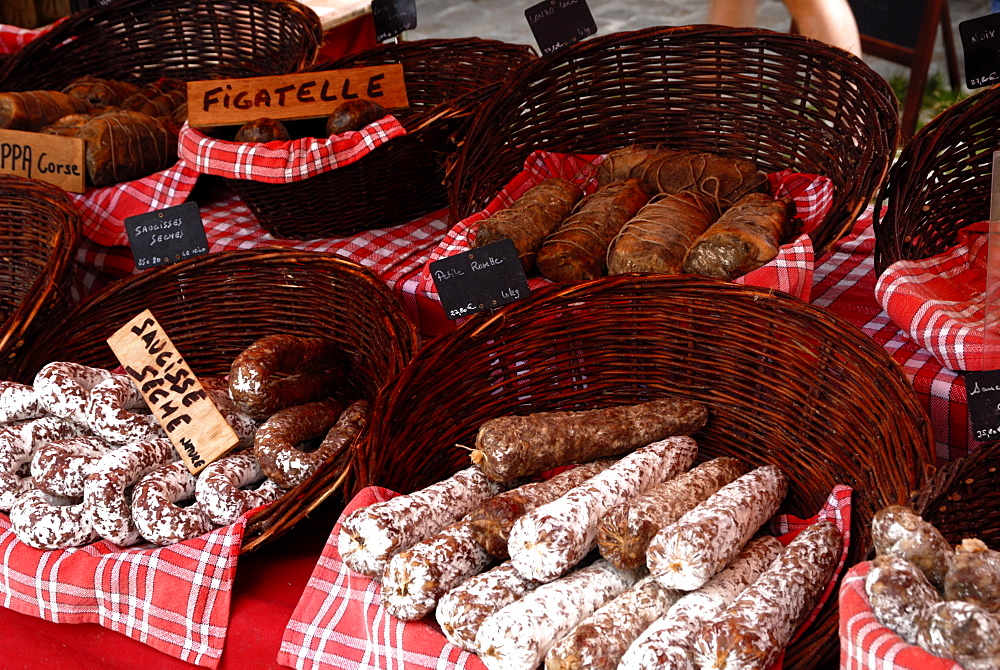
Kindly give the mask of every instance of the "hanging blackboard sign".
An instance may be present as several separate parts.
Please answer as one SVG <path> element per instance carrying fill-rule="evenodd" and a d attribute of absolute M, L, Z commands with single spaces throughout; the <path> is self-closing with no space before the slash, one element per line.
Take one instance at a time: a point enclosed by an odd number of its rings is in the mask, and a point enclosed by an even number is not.
<path fill-rule="evenodd" d="M 597 33 L 596 23 L 585 0 L 544 0 L 526 9 L 525 16 L 542 55 L 548 55 Z"/>
<path fill-rule="evenodd" d="M 135 267 L 140 270 L 173 263 L 210 252 L 198 204 L 192 201 L 176 206 L 125 218 L 125 227 L 132 251 Z"/>
<path fill-rule="evenodd" d="M 966 372 L 964 376 L 969 413 L 974 437 L 977 441 L 991 441 L 1000 439 L 1000 371 L 995 370 L 988 371 Z"/>
<path fill-rule="evenodd" d="M 381 42 L 398 36 L 400 33 L 417 28 L 417 17 L 415 0 L 372 0 L 371 7 L 376 36 L 376 41 Z"/>
<path fill-rule="evenodd" d="M 507 238 L 497 242 L 447 257 L 431 263 L 429 268 L 447 318 L 454 320 L 482 311 L 492 310 L 520 299 L 527 298 L 530 292 L 526 277 L 513 242 Z"/>
<path fill-rule="evenodd" d="M 964 54 L 966 83 L 969 88 L 978 88 L 1000 83 L 1000 14 L 992 14 L 961 22 L 959 28 Z"/>
<path fill-rule="evenodd" d="M 860 34 L 915 50 L 919 38 L 927 0 L 848 0 L 855 16 Z"/>

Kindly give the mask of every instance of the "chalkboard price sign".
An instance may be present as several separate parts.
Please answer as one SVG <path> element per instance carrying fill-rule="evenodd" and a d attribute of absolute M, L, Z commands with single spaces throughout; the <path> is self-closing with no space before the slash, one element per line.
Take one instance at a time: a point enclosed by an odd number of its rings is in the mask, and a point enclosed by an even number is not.
<path fill-rule="evenodd" d="M 188 202 L 181 205 L 129 217 L 124 220 L 136 268 L 142 270 L 183 260 L 209 252 L 209 246 L 198 206 L 196 202 Z"/>
<path fill-rule="evenodd" d="M 417 25 L 416 0 L 372 0 L 371 7 L 376 36 L 376 41 L 381 42 L 394 37 L 405 31 L 415 29 Z"/>
<path fill-rule="evenodd" d="M 964 376 L 969 413 L 974 437 L 977 441 L 990 441 L 1000 439 L 1000 371 L 996 370 L 988 371 L 966 372 Z"/>
<path fill-rule="evenodd" d="M 450 319 L 455 320 L 478 312 L 491 310 L 529 296 L 530 289 L 515 247 L 511 240 L 503 239 L 494 243 L 436 261 L 430 264 L 429 268 L 446 315 Z"/>
<path fill-rule="evenodd" d="M 525 9 L 525 16 L 542 55 L 548 55 L 597 33 L 596 23 L 585 0 L 542 0 L 544 1 Z"/>
<path fill-rule="evenodd" d="M 970 88 L 978 88 L 1000 83 L 1000 14 L 991 14 L 981 17 L 961 22 L 959 28 L 965 59 L 966 85 Z"/>

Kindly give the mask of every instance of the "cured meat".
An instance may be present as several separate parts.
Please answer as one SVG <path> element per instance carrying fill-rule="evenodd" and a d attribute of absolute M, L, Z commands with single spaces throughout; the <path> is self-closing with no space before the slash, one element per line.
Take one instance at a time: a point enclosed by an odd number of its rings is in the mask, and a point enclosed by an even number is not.
<path fill-rule="evenodd" d="M 597 279 L 606 274 L 606 259 L 608 246 L 621 229 L 650 198 L 651 193 L 638 179 L 627 179 L 608 184 L 580 200 L 572 214 L 543 243 L 536 257 L 536 265 L 543 276 L 555 282 L 582 281 Z"/>
<path fill-rule="evenodd" d="M 943 601 L 931 605 L 918 630 L 918 644 L 932 654 L 955 660 L 966 670 L 996 670 L 1000 665 L 1000 621 L 984 609 L 970 602 L 958 601 Z"/>
<path fill-rule="evenodd" d="M 266 480 L 253 454 L 248 452 L 241 452 L 225 456 L 207 465 L 200 474 L 195 485 L 195 497 L 198 503 L 215 524 L 226 525 L 233 523 L 246 512 L 259 506 L 271 503 L 282 495 L 282 490 L 271 480 Z M 248 487 L 263 481 L 256 489 Z"/>
<path fill-rule="evenodd" d="M 532 482 L 499 494 L 488 499 L 466 516 L 465 521 L 469 522 L 476 541 L 490 554 L 501 559 L 510 558 L 507 546 L 511 528 L 516 520 L 533 509 L 555 500 L 613 464 L 611 458 L 585 463 L 540 482 Z"/>
<path fill-rule="evenodd" d="M 888 628 L 896 632 L 902 639 L 911 644 L 916 644 L 918 624 L 926 615 L 931 605 L 941 600 L 941 595 L 927 580 L 926 576 L 916 565 L 899 557 L 887 555 L 879 555 L 874 558 L 866 580 L 865 586 L 873 612 L 878 621 Z"/>
<path fill-rule="evenodd" d="M 37 549 L 50 550 L 79 546 L 92 542 L 97 537 L 84 514 L 83 505 L 79 499 L 73 499 L 51 496 L 36 488 L 25 492 L 12 507 L 10 513 L 11 527 L 21 541 Z"/>
<path fill-rule="evenodd" d="M 422 540 L 432 537 L 445 527 L 456 522 L 482 501 L 499 492 L 499 486 L 486 478 L 478 468 L 471 467 L 461 471 L 449 478 L 408 495 L 403 495 L 356 510 L 343 519 L 338 536 L 338 551 L 345 564 L 354 571 L 379 579 L 388 560 L 395 554 Z"/>
<path fill-rule="evenodd" d="M 31 386 L 11 381 L 0 381 L 0 424 L 40 417 L 45 413 L 34 390 Z"/>
<path fill-rule="evenodd" d="M 582 620 L 606 603 L 636 583 L 638 576 L 637 571 L 619 571 L 601 558 L 589 566 L 578 569 L 557 580 L 541 586 L 501 609 L 482 623 L 476 636 L 476 644 L 480 658 L 489 670 L 535 670 L 551 647 Z"/>
<path fill-rule="evenodd" d="M 840 559 L 842 542 L 838 529 L 832 521 L 821 521 L 803 530 L 753 583 L 743 591 L 722 615 L 704 628 L 695 640 L 695 662 L 723 670 L 767 670 L 774 664 L 798 627 L 806 618 L 826 588 Z"/>
<path fill-rule="evenodd" d="M 436 619 L 447 639 L 452 643 L 466 651 L 476 652 L 475 640 L 479 627 L 488 617 L 542 584 L 538 581 L 522 578 L 509 561 L 487 571 L 474 576 L 447 592 L 438 602 L 436 610 Z"/>
<path fill-rule="evenodd" d="M 0 93 L 0 128 L 13 130 L 34 131 L 51 124 L 66 115 L 86 112 L 89 105 L 85 100 L 68 95 L 59 91 L 35 90 L 37 91 L 9 92 Z"/>
<path fill-rule="evenodd" d="M 115 444 L 122 444 L 166 435 L 154 416 L 149 413 L 147 404 L 140 391 L 129 377 L 122 375 L 115 375 L 93 386 L 89 393 L 85 409 L 87 423 L 93 431 L 103 439 Z M 131 411 L 141 408 L 145 413 Z"/>
<path fill-rule="evenodd" d="M 725 211 L 747 193 L 765 191 L 768 186 L 767 176 L 751 161 L 739 158 L 729 158 L 706 152 L 678 151 L 667 150 L 658 152 L 633 170 L 629 175 L 643 181 L 652 192 L 673 193 L 692 192 L 708 199 L 719 212 Z"/>
<path fill-rule="evenodd" d="M 990 550 L 982 541 L 975 539 L 964 539 L 957 549 L 944 580 L 944 594 L 946 600 L 962 600 L 974 603 L 995 614 L 1000 612 L 1000 552 Z"/>
<path fill-rule="evenodd" d="M 583 191 L 579 186 L 565 179 L 554 178 L 545 180 L 529 189 L 508 207 L 479 222 L 473 248 L 481 247 L 505 239 L 510 239 L 513 243 L 525 273 L 529 274 L 534 271 L 536 255 L 547 237 L 554 232 L 569 215 L 576 204 L 583 196 Z"/>
<path fill-rule="evenodd" d="M 102 186 L 143 177 L 169 167 L 177 161 L 177 144 L 179 127 L 169 119 L 138 112 L 118 110 L 104 113 L 93 117 L 76 132 L 75 136 L 86 141 L 85 159 L 89 185 Z"/>
<path fill-rule="evenodd" d="M 671 436 L 692 434 L 705 425 L 709 414 L 705 405 L 696 401 L 668 398 L 630 405 L 618 405 L 596 410 L 543 412 L 522 416 L 503 416 L 488 421 L 480 426 L 472 459 L 491 480 L 508 481 L 521 477 L 538 474 L 556 467 L 621 455 L 637 448 Z"/>
<path fill-rule="evenodd" d="M 650 572 L 658 577 L 665 586 L 687 591 L 697 589 L 732 560 L 763 523 L 777 511 L 787 492 L 787 479 L 777 466 L 767 465 L 756 469 L 728 484 L 682 517 L 656 534 L 650 543 L 647 554 L 647 562 Z"/>
<path fill-rule="evenodd" d="M 334 427 L 344 407 L 339 402 L 329 399 L 285 408 L 274 413 L 258 428 L 254 440 L 254 452 L 262 471 L 281 488 L 290 489 L 305 481 L 322 463 L 322 457 L 299 449 L 298 445 L 311 439 L 322 438 Z"/>
<path fill-rule="evenodd" d="M 154 469 L 140 479 L 133 492 L 132 507 L 132 518 L 141 536 L 154 544 L 165 545 L 176 543 L 202 535 L 214 527 L 209 517 L 196 503 L 185 506 L 176 504 L 194 498 L 195 488 L 195 478 L 181 460 Z"/>
<path fill-rule="evenodd" d="M 925 521 L 910 508 L 902 505 L 892 505 L 879 510 L 873 518 L 871 527 L 873 544 L 877 553 L 897 556 L 915 564 L 924 572 L 931 584 L 940 590 L 954 553 L 949 543 L 933 525 Z"/>
<path fill-rule="evenodd" d="M 106 370 L 69 362 L 53 362 L 44 366 L 35 376 L 33 386 L 43 409 L 55 416 L 86 427 L 87 423 L 86 411 L 90 391 L 98 384 L 112 377 L 112 373 Z"/>
<path fill-rule="evenodd" d="M 112 449 L 112 445 L 97 437 L 77 437 L 51 441 L 37 449 L 31 461 L 31 474 L 35 487 L 51 495 L 72 498 L 82 498 L 85 477 L 92 473 L 103 455 Z"/>
<path fill-rule="evenodd" d="M 539 507 L 516 521 L 511 531 L 508 546 L 514 567 L 525 577 L 541 581 L 549 581 L 563 574 L 582 559 L 594 546 L 599 521 L 606 511 L 690 467 L 697 452 L 697 445 L 691 437 L 681 436 L 658 441 L 634 452 L 551 503 Z"/>
<path fill-rule="evenodd" d="M 623 654 L 635 639 L 654 621 L 666 614 L 668 608 L 676 602 L 683 592 L 665 588 L 652 576 L 647 576 L 635 585 L 600 608 L 578 625 L 546 654 L 545 670 L 613 670 L 617 668 Z"/>
<path fill-rule="evenodd" d="M 655 149 L 638 147 L 633 145 L 610 151 L 598 167 L 597 176 L 597 182 L 599 186 L 635 176 L 634 172 L 648 160 L 655 156 L 668 153 L 680 153 L 667 149 Z"/>
<path fill-rule="evenodd" d="M 413 621 L 421 618 L 434 609 L 439 598 L 452 588 L 489 567 L 495 561 L 475 540 L 468 524 L 463 521 L 448 527 L 434 537 L 417 543 L 392 557 L 383 572 L 381 593 L 383 606 L 389 614 L 406 621 Z"/>
<path fill-rule="evenodd" d="M 597 542 L 601 555 L 619 568 L 636 568 L 646 564 L 646 554 L 649 543 L 659 530 L 676 520 L 724 486 L 747 472 L 748 467 L 735 458 L 723 457 L 709 461 L 658 485 L 647 492 L 611 509 L 601 520 L 598 529 Z"/>
<path fill-rule="evenodd" d="M 693 638 L 701 630 L 702 626 L 716 617 L 751 583 L 767 568 L 784 548 L 775 537 L 765 535 L 752 540 L 729 565 L 710 579 L 699 589 L 685 594 L 670 608 L 665 616 L 653 622 L 625 652 L 619 665 L 619 670 L 657 670 L 661 668 L 672 668 L 678 670 L 693 670 L 692 655 Z"/>

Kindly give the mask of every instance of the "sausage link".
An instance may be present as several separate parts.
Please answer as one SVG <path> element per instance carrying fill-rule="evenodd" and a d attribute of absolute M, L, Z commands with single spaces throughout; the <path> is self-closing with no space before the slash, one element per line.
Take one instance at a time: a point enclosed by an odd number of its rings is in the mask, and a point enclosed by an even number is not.
<path fill-rule="evenodd" d="M 577 563 L 594 547 L 600 517 L 609 509 L 690 467 L 697 452 L 697 446 L 693 438 L 671 437 L 635 451 L 558 499 L 540 507 L 516 521 L 511 531 L 508 545 L 513 565 L 523 576 L 541 581 L 549 581 L 564 573 Z"/>
<path fill-rule="evenodd" d="M 687 591 L 697 589 L 727 564 L 735 556 L 766 520 L 776 512 L 787 492 L 787 481 L 780 469 L 771 464 L 756 469 L 725 486 L 702 503 L 656 534 L 650 543 L 647 554 L 648 569 L 667 586 Z"/>
<path fill-rule="evenodd" d="M 941 590 L 954 553 L 949 543 L 933 525 L 925 521 L 910 508 L 902 505 L 890 505 L 878 511 L 872 519 L 872 539 L 877 553 L 897 556 L 910 561 L 923 570 L 931 584 Z"/>
<path fill-rule="evenodd" d="M 307 440 L 324 437 L 337 421 L 344 406 L 334 400 L 324 400 L 286 408 L 275 413 L 260 426 L 254 439 L 254 451 L 262 471 L 282 488 L 289 489 L 301 483 L 317 469 L 322 461 L 320 455 L 315 452 L 303 452 L 295 446 Z"/>
<path fill-rule="evenodd" d="M 941 595 L 930 583 L 919 567 L 901 557 L 888 555 L 878 555 L 873 560 L 865 582 L 865 586 L 874 615 L 880 623 L 898 634 L 902 639 L 911 644 L 916 644 L 918 624 L 926 615 L 931 605 L 941 600 Z"/>

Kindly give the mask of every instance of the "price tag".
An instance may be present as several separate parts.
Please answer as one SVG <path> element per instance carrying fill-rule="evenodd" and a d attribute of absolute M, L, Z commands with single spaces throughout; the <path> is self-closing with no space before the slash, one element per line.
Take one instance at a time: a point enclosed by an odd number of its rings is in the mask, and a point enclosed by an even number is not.
<path fill-rule="evenodd" d="M 116 331 L 107 341 L 126 372 L 139 388 L 153 414 L 192 473 L 197 474 L 208 464 L 224 455 L 238 444 L 239 438 L 226 421 L 151 312 L 147 309 Z"/>
<path fill-rule="evenodd" d="M 515 247 L 511 240 L 503 239 L 494 243 L 436 261 L 430 264 L 429 268 L 446 315 L 450 319 L 454 320 L 482 311 L 491 310 L 529 296 L 530 289 Z"/>
<path fill-rule="evenodd" d="M 969 88 L 978 88 L 1000 83 L 1000 14 L 992 14 L 968 20 L 959 23 L 959 30 L 963 47 L 966 83 Z"/>
<path fill-rule="evenodd" d="M 176 206 L 125 218 L 126 233 L 129 239 L 136 268 L 140 270 L 181 261 L 196 256 L 209 253 L 209 246 L 198 204 L 192 201 Z"/>
<path fill-rule="evenodd" d="M 81 138 L 4 129 L 0 131 L 0 174 L 13 174 L 50 183 L 67 191 L 78 193 L 84 193 L 86 172 L 84 163 L 85 141 Z"/>
<path fill-rule="evenodd" d="M 393 38 L 406 31 L 415 29 L 417 25 L 416 5 L 415 0 L 372 0 L 371 7 L 377 42 L 382 42 L 388 39 Z"/>
<path fill-rule="evenodd" d="M 542 0 L 544 1 L 525 9 L 525 16 L 542 55 L 548 55 L 597 33 L 596 23 L 585 0 Z"/>
<path fill-rule="evenodd" d="M 366 67 L 250 78 L 196 81 L 187 83 L 188 121 L 192 127 L 206 127 L 241 124 L 263 117 L 279 120 L 316 118 L 327 116 L 341 103 L 347 100 L 362 98 L 374 100 L 386 109 L 408 106 L 402 65 L 397 63 Z"/>

